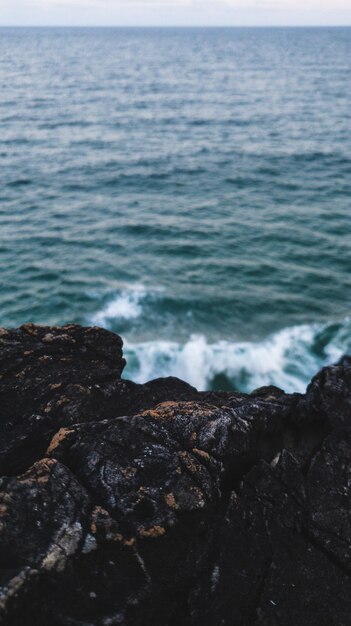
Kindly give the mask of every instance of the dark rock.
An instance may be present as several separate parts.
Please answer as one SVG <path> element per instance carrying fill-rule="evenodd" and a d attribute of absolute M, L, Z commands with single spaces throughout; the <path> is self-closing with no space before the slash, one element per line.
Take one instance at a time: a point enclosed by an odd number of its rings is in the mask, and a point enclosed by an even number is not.
<path fill-rule="evenodd" d="M 257 625 L 312 626 L 351 626 L 351 369 L 340 365 L 323 369 L 310 383 L 305 395 L 288 395 L 274 387 L 261 388 L 248 395 L 230 392 L 200 392 L 176 378 L 160 379 L 140 386 L 120 378 L 123 368 L 122 341 L 110 332 L 73 326 L 53 329 L 28 326 L 17 331 L 0 331 L 1 464 L 0 495 L 0 623 L 10 626 L 108 626 L 123 624 L 130 626 L 253 626 Z"/>
<path fill-rule="evenodd" d="M 98 328 L 83 328 L 77 325 L 68 325 L 62 328 L 38 326 L 27 324 L 16 330 L 0 329 L 0 473 L 14 474 L 25 470 L 35 460 L 41 458 L 52 436 L 60 426 L 75 422 L 84 411 L 90 396 L 94 399 L 99 393 L 99 386 L 119 382 L 125 363 L 122 354 L 122 340 L 117 335 Z"/>
<path fill-rule="evenodd" d="M 348 355 L 346 354 L 342 356 L 336 364 L 336 365 L 346 367 L 351 367 L 351 355 Z"/>

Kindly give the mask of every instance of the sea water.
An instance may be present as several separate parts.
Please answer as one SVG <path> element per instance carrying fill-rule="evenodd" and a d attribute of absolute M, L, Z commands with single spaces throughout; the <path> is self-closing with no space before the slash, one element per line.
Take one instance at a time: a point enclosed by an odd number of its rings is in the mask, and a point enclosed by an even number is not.
<path fill-rule="evenodd" d="M 334 362 L 351 348 L 350 298 L 351 272 L 351 28 L 264 29 L 99 29 L 1 28 L 0 37 L 0 324 L 13 327 L 25 322 L 97 324 L 123 335 L 128 363 L 125 375 L 139 382 L 162 375 L 176 375 L 199 387 L 247 390 L 270 382 L 290 391 L 301 391 L 319 367 Z"/>

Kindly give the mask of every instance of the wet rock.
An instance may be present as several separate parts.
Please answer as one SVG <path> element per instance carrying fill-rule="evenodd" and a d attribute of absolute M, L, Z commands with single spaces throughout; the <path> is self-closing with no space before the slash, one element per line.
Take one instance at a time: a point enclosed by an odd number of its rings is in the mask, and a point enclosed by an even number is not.
<path fill-rule="evenodd" d="M 351 626 L 351 517 L 350 513 L 351 465 L 351 369 L 340 365 L 323 369 L 311 382 L 305 395 L 288 395 L 274 387 L 261 388 L 248 395 L 231 392 L 199 392 L 179 379 L 167 378 L 140 385 L 120 379 L 124 364 L 121 340 L 110 332 L 73 326 L 53 329 L 33 327 L 0 333 L 1 402 L 0 557 L 0 623 L 10 626 L 107 626 L 121 624 L 128 626 L 207 626 L 304 625 L 313 626 Z M 41 356 L 52 357 L 46 371 Z M 22 352 L 33 351 L 25 363 Z"/>
<path fill-rule="evenodd" d="M 351 367 L 351 355 L 348 355 L 346 354 L 342 356 L 336 364 L 337 365 L 345 367 Z"/>

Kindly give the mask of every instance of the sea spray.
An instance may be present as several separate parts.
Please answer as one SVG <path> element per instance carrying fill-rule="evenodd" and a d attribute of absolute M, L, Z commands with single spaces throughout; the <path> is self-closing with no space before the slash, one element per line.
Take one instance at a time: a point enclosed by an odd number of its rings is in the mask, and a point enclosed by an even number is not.
<path fill-rule="evenodd" d="M 225 380 L 229 388 L 246 391 L 265 385 L 276 385 L 288 392 L 303 392 L 309 380 L 322 366 L 335 362 L 346 352 L 351 351 L 351 321 L 347 319 L 339 324 L 316 324 L 297 326 L 283 329 L 258 342 L 238 342 L 227 340 L 209 343 L 204 335 L 193 335 L 183 344 L 172 341 L 155 340 L 136 343 L 126 340 L 124 351 L 128 363 L 124 376 L 141 383 L 162 376 L 176 376 L 185 380 L 200 390 L 222 387 Z"/>
<path fill-rule="evenodd" d="M 142 301 L 144 300 L 148 293 L 143 284 L 135 284 L 123 289 L 113 298 L 107 302 L 105 306 L 91 317 L 91 322 L 97 325 L 108 327 L 111 320 L 118 319 L 134 319 L 140 316 L 142 312 Z"/>

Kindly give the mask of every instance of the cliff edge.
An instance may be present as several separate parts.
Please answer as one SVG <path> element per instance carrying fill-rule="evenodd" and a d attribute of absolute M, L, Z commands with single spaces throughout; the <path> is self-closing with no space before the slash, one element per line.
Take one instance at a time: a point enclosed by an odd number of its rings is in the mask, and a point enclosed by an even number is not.
<path fill-rule="evenodd" d="M 316 374 L 304 394 L 287 394 L 274 387 L 260 388 L 249 395 L 232 392 L 201 392 L 175 378 L 157 379 L 142 386 L 121 378 L 125 364 L 120 337 L 102 329 L 76 326 L 42 327 L 29 324 L 14 330 L 0 329 L 0 568 L 0 623 L 9 626 L 351 626 L 351 368 L 347 359 Z"/>

